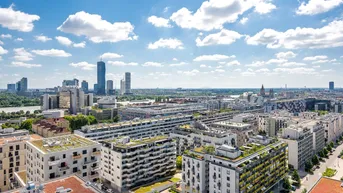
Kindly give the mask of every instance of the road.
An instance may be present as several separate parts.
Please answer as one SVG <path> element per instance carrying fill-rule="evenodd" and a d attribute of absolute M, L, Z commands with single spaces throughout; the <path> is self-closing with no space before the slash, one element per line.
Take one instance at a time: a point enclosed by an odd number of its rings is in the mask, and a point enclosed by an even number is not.
<path fill-rule="evenodd" d="M 326 169 L 328 167 L 337 169 L 339 172 L 332 178 L 336 179 L 340 179 L 343 176 L 340 168 L 343 168 L 343 160 L 339 158 L 338 157 L 338 156 L 343 149 L 343 144 L 337 146 L 332 154 L 333 155 L 330 155 L 328 159 L 324 159 L 324 162 L 320 162 L 320 168 L 315 170 L 312 176 L 309 174 L 301 175 L 305 173 L 300 171 L 299 172 L 299 173 L 302 178 L 301 182 L 302 182 L 301 188 L 298 189 L 294 192 L 298 193 L 302 193 L 300 192 L 305 188 L 306 188 L 308 192 L 316 183 L 320 178 L 322 174 Z"/>

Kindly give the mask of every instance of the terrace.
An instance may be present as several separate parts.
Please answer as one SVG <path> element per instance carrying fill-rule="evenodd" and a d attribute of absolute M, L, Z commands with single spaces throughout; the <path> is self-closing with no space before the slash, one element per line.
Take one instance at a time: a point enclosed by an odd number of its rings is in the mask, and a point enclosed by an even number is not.
<path fill-rule="evenodd" d="M 115 138 L 117 139 L 106 141 L 110 143 L 114 143 L 115 148 L 116 147 L 123 148 L 129 148 L 141 145 L 155 143 L 153 142 L 157 142 L 168 139 L 168 136 L 155 136 L 157 137 L 145 138 L 144 138 L 140 140 L 131 140 L 127 143 L 120 142 L 122 138 Z"/>
<path fill-rule="evenodd" d="M 30 143 L 43 152 L 46 153 L 56 152 L 68 150 L 77 148 L 90 146 L 96 144 L 96 142 L 80 137 L 76 135 L 66 135 L 64 136 L 55 137 L 51 138 L 47 138 L 39 140 L 30 141 Z"/>

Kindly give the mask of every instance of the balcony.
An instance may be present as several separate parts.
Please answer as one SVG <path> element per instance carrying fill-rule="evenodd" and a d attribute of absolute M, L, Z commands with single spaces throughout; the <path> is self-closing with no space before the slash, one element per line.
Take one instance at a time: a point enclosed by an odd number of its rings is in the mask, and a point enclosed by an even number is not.
<path fill-rule="evenodd" d="M 81 159 L 82 157 L 82 155 L 80 154 L 76 154 L 78 155 L 73 155 L 72 158 L 75 159 Z"/>
<path fill-rule="evenodd" d="M 96 167 L 91 167 L 91 171 L 96 171 L 100 170 L 100 166 L 94 166 Z"/>
<path fill-rule="evenodd" d="M 62 160 L 58 159 L 53 161 L 48 161 L 48 165 L 51 166 L 58 165 L 61 161 Z"/>
<path fill-rule="evenodd" d="M 89 164 L 98 162 L 100 160 L 95 159 L 91 159 L 89 160 L 84 162 L 84 164 Z"/>
<path fill-rule="evenodd" d="M 92 152 L 92 155 L 96 155 L 94 156 L 99 155 L 101 154 L 101 151 L 99 150 L 97 151 Z"/>
<path fill-rule="evenodd" d="M 60 171 L 65 171 L 69 169 L 69 167 L 67 166 L 60 166 L 58 167 Z"/>

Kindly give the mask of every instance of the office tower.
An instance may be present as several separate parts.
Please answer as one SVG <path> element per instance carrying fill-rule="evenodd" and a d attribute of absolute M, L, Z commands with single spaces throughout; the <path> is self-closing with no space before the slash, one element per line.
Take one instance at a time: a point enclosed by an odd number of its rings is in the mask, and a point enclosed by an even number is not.
<path fill-rule="evenodd" d="M 107 80 L 107 95 L 112 95 L 113 93 L 113 80 Z"/>
<path fill-rule="evenodd" d="M 332 90 L 330 91 L 334 90 L 334 82 L 332 81 L 330 82 L 329 83 L 329 90 Z"/>
<path fill-rule="evenodd" d="M 265 89 L 263 84 L 260 90 L 260 94 L 261 96 L 265 96 Z"/>
<path fill-rule="evenodd" d="M 63 86 L 77 86 L 78 88 L 79 84 L 79 80 L 78 79 L 74 79 L 72 80 L 63 80 L 62 85 Z"/>
<path fill-rule="evenodd" d="M 81 84 L 81 89 L 86 93 L 88 93 L 88 82 L 84 80 L 83 80 Z"/>
<path fill-rule="evenodd" d="M 131 73 L 129 72 L 125 72 L 125 94 L 131 94 Z"/>
<path fill-rule="evenodd" d="M 16 91 L 19 92 L 20 92 L 21 88 L 21 81 L 18 81 L 16 84 Z"/>
<path fill-rule="evenodd" d="M 7 84 L 7 92 L 13 93 L 16 92 L 16 84 Z"/>
<path fill-rule="evenodd" d="M 100 163 L 100 153 L 101 145 L 98 143 L 81 137 L 76 135 L 64 135 L 62 136 L 46 138 L 26 142 L 27 165 L 32 167 L 27 167 L 27 181 L 38 182 L 45 182 L 52 179 L 62 177 L 70 176 L 71 174 L 78 173 L 88 181 L 94 181 L 99 178 L 98 172 Z"/>
<path fill-rule="evenodd" d="M 125 94 L 125 82 L 122 78 L 122 80 L 120 80 L 120 94 L 123 95 Z"/>
<path fill-rule="evenodd" d="M 94 84 L 94 93 L 97 94 L 98 92 L 98 84 Z"/>
<path fill-rule="evenodd" d="M 106 72 L 106 67 L 104 62 L 103 61 L 99 61 L 98 63 L 97 61 L 97 81 L 98 87 L 97 94 L 101 95 L 105 95 L 106 93 L 105 87 L 106 81 L 106 76 L 105 78 Z"/>
<path fill-rule="evenodd" d="M 23 77 L 20 82 L 21 82 L 21 90 L 19 91 L 26 92 L 28 89 L 28 79 L 25 77 Z"/>

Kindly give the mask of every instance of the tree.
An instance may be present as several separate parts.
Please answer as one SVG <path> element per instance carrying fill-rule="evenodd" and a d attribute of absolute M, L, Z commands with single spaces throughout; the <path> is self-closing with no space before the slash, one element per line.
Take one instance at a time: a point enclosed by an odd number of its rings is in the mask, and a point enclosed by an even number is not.
<path fill-rule="evenodd" d="M 322 150 L 321 151 L 320 150 L 318 154 L 321 158 L 325 157 L 324 151 Z"/>
<path fill-rule="evenodd" d="M 332 142 L 331 141 L 329 145 L 331 146 L 332 149 L 334 147 L 334 143 Z"/>
<path fill-rule="evenodd" d="M 315 165 L 319 164 L 319 160 L 317 156 L 315 154 L 312 158 L 312 163 Z"/>
<path fill-rule="evenodd" d="M 305 170 L 306 172 L 310 172 L 313 167 L 313 165 L 311 161 L 309 159 L 306 163 L 305 161 Z"/>
<path fill-rule="evenodd" d="M 331 145 L 327 145 L 327 149 L 326 147 L 327 151 L 331 152 L 332 148 Z"/>
<path fill-rule="evenodd" d="M 182 156 L 177 156 L 176 163 L 177 170 L 178 169 L 180 169 L 181 171 L 182 167 Z"/>
<path fill-rule="evenodd" d="M 19 127 L 19 129 L 23 130 L 27 130 L 31 132 L 32 132 L 32 123 L 33 123 L 32 119 L 28 119 L 24 121 L 23 121 Z"/>
<path fill-rule="evenodd" d="M 327 157 L 329 152 L 328 151 L 325 147 L 323 150 L 323 152 L 325 156 L 326 157 Z"/>
<path fill-rule="evenodd" d="M 289 180 L 287 176 L 286 178 L 284 178 L 283 188 L 287 190 L 290 190 L 291 189 L 291 185 Z"/>
<path fill-rule="evenodd" d="M 90 125 L 97 124 L 98 122 L 96 118 L 92 115 L 88 115 L 90 116 L 87 116 L 89 126 Z"/>
<path fill-rule="evenodd" d="M 300 186 L 301 182 L 300 181 L 300 177 L 297 170 L 294 170 L 292 174 L 292 177 L 295 182 L 296 180 L 297 186 Z"/>
<path fill-rule="evenodd" d="M 302 190 L 302 193 L 307 193 L 307 189 L 306 188 Z"/>
<path fill-rule="evenodd" d="M 120 120 L 120 119 L 119 115 L 117 115 L 113 118 L 113 122 L 119 122 Z"/>

